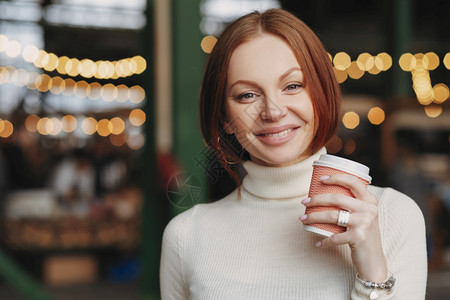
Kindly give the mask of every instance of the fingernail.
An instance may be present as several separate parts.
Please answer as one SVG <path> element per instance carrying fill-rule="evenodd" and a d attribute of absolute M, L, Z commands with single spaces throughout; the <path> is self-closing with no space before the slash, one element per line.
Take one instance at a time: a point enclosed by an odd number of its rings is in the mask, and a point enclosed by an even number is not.
<path fill-rule="evenodd" d="M 329 179 L 331 177 L 327 175 L 324 176 L 322 176 L 318 179 L 322 181 Z"/>
<path fill-rule="evenodd" d="M 299 221 L 303 221 L 307 219 L 307 215 L 302 215 L 299 219 L 301 220 Z"/>
<path fill-rule="evenodd" d="M 306 204 L 310 202 L 311 200 L 311 198 L 307 198 L 301 201 L 302 204 Z"/>
<path fill-rule="evenodd" d="M 321 241 L 319 241 L 314 245 L 317 247 L 321 247 L 322 244 Z"/>

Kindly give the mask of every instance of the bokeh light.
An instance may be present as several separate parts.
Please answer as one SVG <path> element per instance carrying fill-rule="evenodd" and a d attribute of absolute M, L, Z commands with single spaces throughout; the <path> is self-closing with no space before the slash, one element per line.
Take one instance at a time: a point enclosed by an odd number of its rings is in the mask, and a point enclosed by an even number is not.
<path fill-rule="evenodd" d="M 208 54 L 211 53 L 217 41 L 217 38 L 213 36 L 206 36 L 202 39 L 201 43 L 201 47 L 204 52 Z"/>
<path fill-rule="evenodd" d="M 355 112 L 351 111 L 350 112 L 346 112 L 343 116 L 342 121 L 344 126 L 348 129 L 353 129 L 357 127 L 359 125 L 360 121 L 359 115 Z"/>
<path fill-rule="evenodd" d="M 1 120 L 0 118 L 0 122 L 3 124 L 0 126 L 2 130 L 0 132 L 0 137 L 4 138 L 8 138 L 9 137 L 13 134 L 14 130 L 14 127 L 12 123 L 8 120 Z"/>
<path fill-rule="evenodd" d="M 370 109 L 368 113 L 368 119 L 371 124 L 376 125 L 380 125 L 385 119 L 385 114 L 384 110 L 379 107 L 374 107 Z"/>
<path fill-rule="evenodd" d="M 433 118 L 439 117 L 442 113 L 442 107 L 437 105 L 429 105 L 424 107 L 425 113 L 428 117 Z"/>
<path fill-rule="evenodd" d="M 146 118 L 146 116 L 144 111 L 140 109 L 135 109 L 130 112 L 129 119 L 130 123 L 135 126 L 140 126 L 145 122 Z"/>

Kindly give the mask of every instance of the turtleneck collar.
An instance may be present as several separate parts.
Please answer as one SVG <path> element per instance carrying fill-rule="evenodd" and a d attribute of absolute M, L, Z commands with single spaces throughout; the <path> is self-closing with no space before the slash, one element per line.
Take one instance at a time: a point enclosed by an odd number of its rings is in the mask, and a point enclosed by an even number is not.
<path fill-rule="evenodd" d="M 270 167 L 257 164 L 251 161 L 246 161 L 243 165 L 247 173 L 242 184 L 243 189 L 252 194 L 260 198 L 271 199 L 282 199 L 306 196 L 309 189 L 312 173 L 313 162 L 319 159 L 319 155 L 327 153 L 324 147 L 316 153 L 304 160 L 298 163 L 284 167 Z"/>

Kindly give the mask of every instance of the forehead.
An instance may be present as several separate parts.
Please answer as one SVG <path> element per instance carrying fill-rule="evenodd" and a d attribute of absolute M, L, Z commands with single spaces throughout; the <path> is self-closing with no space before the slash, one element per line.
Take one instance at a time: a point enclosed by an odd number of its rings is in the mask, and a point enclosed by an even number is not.
<path fill-rule="evenodd" d="M 228 76 L 230 80 L 237 79 L 244 76 L 253 76 L 262 75 L 268 76 L 272 74 L 276 76 L 283 73 L 288 69 L 294 67 L 300 67 L 296 57 L 293 51 L 287 43 L 281 38 L 272 34 L 265 33 L 241 44 L 234 50 L 231 56 L 228 71 Z"/>

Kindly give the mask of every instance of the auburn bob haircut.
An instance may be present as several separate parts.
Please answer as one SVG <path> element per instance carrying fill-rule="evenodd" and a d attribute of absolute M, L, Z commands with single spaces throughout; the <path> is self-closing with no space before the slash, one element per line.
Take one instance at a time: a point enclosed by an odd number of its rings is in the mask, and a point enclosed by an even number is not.
<path fill-rule="evenodd" d="M 243 149 L 234 136 L 226 133 L 224 129 L 225 111 L 225 91 L 230 58 L 234 50 L 241 44 L 265 33 L 273 34 L 285 40 L 292 50 L 297 59 L 305 78 L 305 87 L 309 94 L 314 109 L 316 132 L 309 149 L 312 155 L 325 145 L 335 133 L 338 124 L 340 105 L 340 89 L 335 77 L 330 57 L 321 42 L 312 30 L 300 20 L 289 12 L 279 9 L 272 9 L 265 12 L 253 12 L 238 19 L 229 25 L 221 35 L 209 57 L 203 79 L 200 96 L 200 118 L 202 134 L 205 144 L 213 150 L 220 162 L 240 187 L 240 177 L 238 165 L 232 163 L 242 159 L 249 159 L 248 153 Z"/>

